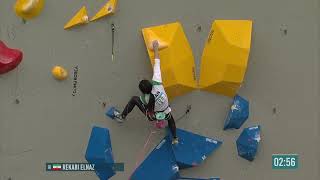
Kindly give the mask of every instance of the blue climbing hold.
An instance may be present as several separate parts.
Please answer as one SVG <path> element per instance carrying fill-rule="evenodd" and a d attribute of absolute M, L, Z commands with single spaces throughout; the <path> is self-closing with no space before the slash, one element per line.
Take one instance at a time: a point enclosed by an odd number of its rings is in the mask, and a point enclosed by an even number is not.
<path fill-rule="evenodd" d="M 238 95 L 237 95 L 234 97 L 233 104 L 231 107 L 225 122 L 224 126 L 224 130 L 231 129 L 239 129 L 248 118 L 249 116 L 249 102 L 245 99 Z"/>
<path fill-rule="evenodd" d="M 260 134 L 260 126 L 258 125 L 259 126 L 248 127 L 250 128 L 245 128 L 237 140 L 236 143 L 239 156 L 244 157 L 242 158 L 246 159 L 250 161 L 253 161 L 256 155 L 258 147 L 259 144 L 261 139 Z"/>
<path fill-rule="evenodd" d="M 163 139 L 148 156 L 140 165 L 134 172 L 131 177 L 130 180 L 176 180 L 179 176 L 179 168 L 177 164 L 176 163 L 172 150 L 171 145 L 171 141 L 169 141 L 165 139 Z"/>
<path fill-rule="evenodd" d="M 196 134 L 181 129 L 177 129 L 177 135 L 179 139 L 179 143 L 174 145 L 172 145 L 173 152 L 178 165 L 180 169 L 188 168 L 200 165 L 200 164 L 222 144 L 222 141 L 220 141 L 206 137 Z M 171 134 L 170 133 L 169 135 L 164 138 L 171 142 L 172 138 Z"/>
<path fill-rule="evenodd" d="M 113 168 L 114 164 L 114 161 L 112 151 L 111 141 L 109 131 L 108 129 L 95 126 L 92 129 L 91 134 L 87 148 L 85 157 L 88 162 L 91 163 L 95 164 L 95 168 L 96 174 L 100 179 L 101 180 L 106 180 L 115 175 L 115 172 Z"/>
<path fill-rule="evenodd" d="M 118 113 L 120 113 L 120 111 L 119 111 L 114 107 L 112 107 L 108 109 L 105 114 L 107 115 L 105 116 L 111 117 L 109 118 L 114 119 L 115 118 L 115 114 Z"/>

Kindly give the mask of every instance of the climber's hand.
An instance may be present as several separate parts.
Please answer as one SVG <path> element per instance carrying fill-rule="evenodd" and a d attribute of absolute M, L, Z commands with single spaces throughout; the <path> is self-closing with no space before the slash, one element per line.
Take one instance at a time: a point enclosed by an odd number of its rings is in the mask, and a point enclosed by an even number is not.
<path fill-rule="evenodd" d="M 153 48 L 154 51 L 158 51 L 159 47 L 159 43 L 158 40 L 155 40 L 152 42 Z"/>
<path fill-rule="evenodd" d="M 147 111 L 146 115 L 150 121 L 152 121 L 156 119 L 155 117 L 155 113 L 153 112 Z"/>

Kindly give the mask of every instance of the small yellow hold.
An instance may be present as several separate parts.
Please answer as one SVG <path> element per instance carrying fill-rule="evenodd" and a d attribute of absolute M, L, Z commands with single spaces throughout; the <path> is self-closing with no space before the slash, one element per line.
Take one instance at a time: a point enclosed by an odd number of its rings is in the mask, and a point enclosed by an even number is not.
<path fill-rule="evenodd" d="M 94 21 L 108 15 L 114 14 L 115 12 L 116 7 L 117 5 L 117 1 L 119 0 L 109 0 L 98 12 L 90 21 Z"/>
<path fill-rule="evenodd" d="M 16 13 L 16 15 L 22 18 L 28 20 L 26 19 L 31 19 L 39 15 L 43 9 L 44 5 L 44 0 L 17 0 L 15 4 L 14 9 Z"/>
<path fill-rule="evenodd" d="M 89 22 L 89 18 L 87 14 L 87 11 L 85 6 L 83 6 L 76 14 L 64 27 L 64 29 L 67 29 L 73 27 L 77 25 L 86 24 Z"/>
<path fill-rule="evenodd" d="M 63 67 L 59 66 L 55 66 L 54 68 L 53 66 L 52 73 L 53 77 L 58 80 L 64 80 L 68 77 L 68 73 Z"/>

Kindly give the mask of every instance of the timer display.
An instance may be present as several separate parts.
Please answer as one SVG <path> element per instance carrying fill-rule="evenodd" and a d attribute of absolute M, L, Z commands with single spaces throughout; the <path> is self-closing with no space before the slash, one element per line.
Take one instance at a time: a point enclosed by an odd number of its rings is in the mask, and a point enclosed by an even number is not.
<path fill-rule="evenodd" d="M 298 154 L 273 154 L 272 157 L 272 168 L 275 169 L 297 169 L 298 167 Z"/>

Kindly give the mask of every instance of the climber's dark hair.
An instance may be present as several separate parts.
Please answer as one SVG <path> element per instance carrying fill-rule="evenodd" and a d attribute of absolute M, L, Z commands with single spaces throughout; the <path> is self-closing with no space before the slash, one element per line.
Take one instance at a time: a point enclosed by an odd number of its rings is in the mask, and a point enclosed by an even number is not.
<path fill-rule="evenodd" d="M 148 80 L 141 80 L 139 84 L 139 87 L 140 91 L 144 94 L 151 94 L 152 89 L 152 85 L 150 81 Z"/>

